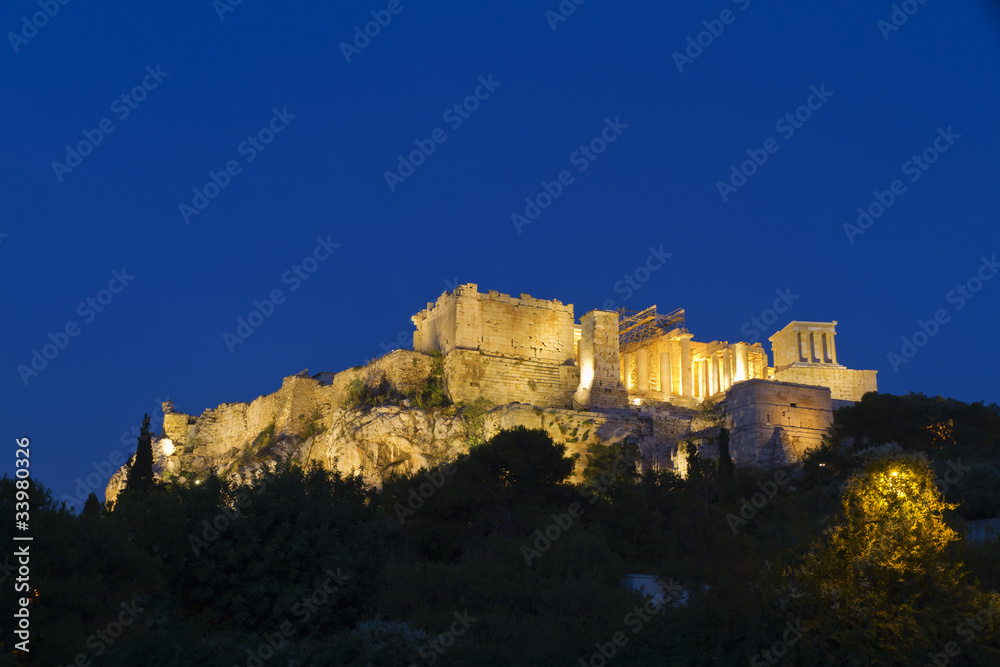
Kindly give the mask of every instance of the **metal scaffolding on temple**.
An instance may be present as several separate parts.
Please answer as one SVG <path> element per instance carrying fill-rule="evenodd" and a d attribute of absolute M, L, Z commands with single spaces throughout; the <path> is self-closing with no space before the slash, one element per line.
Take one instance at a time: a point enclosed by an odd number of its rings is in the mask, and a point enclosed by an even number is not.
<path fill-rule="evenodd" d="M 658 315 L 655 305 L 640 311 L 630 311 L 623 308 L 619 309 L 619 352 L 623 354 L 641 346 L 644 341 L 663 335 L 674 329 L 685 329 L 685 309 L 677 309 L 666 315 Z"/>

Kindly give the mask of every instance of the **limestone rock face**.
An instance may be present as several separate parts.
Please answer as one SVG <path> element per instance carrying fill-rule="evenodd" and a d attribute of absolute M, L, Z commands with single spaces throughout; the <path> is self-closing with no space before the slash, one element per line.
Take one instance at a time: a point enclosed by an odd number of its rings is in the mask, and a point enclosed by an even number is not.
<path fill-rule="evenodd" d="M 308 446 L 308 458 L 319 462 L 329 469 L 338 469 L 345 473 L 360 472 L 368 482 L 377 484 L 390 472 L 410 472 L 444 463 L 468 451 L 464 420 L 453 410 L 437 410 L 431 411 L 395 406 L 384 406 L 365 410 L 336 410 L 330 414 L 327 430 L 314 438 Z"/>
<path fill-rule="evenodd" d="M 325 468 L 348 474 L 360 473 L 369 485 L 378 485 L 391 472 L 407 473 L 444 463 L 467 451 L 465 422 L 455 409 L 424 410 L 397 406 L 384 406 L 367 409 L 330 409 L 323 417 L 300 428 L 279 432 L 266 430 L 248 437 L 240 431 L 230 431 L 235 437 L 201 445 L 179 447 L 165 435 L 154 439 L 154 474 L 159 481 L 173 477 L 184 480 L 213 473 L 236 479 L 248 478 L 286 455 L 303 462 L 317 461 Z M 113 501 L 124 487 L 128 470 L 124 466 L 112 476 L 106 490 L 106 498 Z M 191 429 L 198 433 L 198 419 Z M 215 426 L 210 419 L 204 426 Z"/>

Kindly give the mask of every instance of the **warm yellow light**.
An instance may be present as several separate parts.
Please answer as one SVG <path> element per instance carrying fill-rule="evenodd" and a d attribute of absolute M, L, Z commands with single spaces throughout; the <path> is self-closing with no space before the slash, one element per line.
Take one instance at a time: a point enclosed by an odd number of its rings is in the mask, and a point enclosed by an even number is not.
<path fill-rule="evenodd" d="M 594 362 L 590 359 L 585 359 L 581 365 L 581 379 L 580 386 L 586 389 L 590 389 L 592 386 L 595 374 L 594 367 Z"/>
<path fill-rule="evenodd" d="M 165 438 L 160 441 L 160 443 L 164 456 L 170 456 L 174 453 L 175 449 L 171 439 Z"/>

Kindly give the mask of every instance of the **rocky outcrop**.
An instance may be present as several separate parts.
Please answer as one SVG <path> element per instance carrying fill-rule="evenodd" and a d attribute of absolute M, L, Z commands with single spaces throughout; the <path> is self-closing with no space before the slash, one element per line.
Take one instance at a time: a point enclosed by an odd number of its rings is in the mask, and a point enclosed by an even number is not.
<path fill-rule="evenodd" d="M 362 475 L 367 483 L 378 486 L 390 472 L 408 473 L 442 464 L 468 451 L 469 444 L 486 440 L 502 429 L 520 426 L 545 429 L 555 441 L 566 443 L 568 454 L 577 456 L 577 476 L 585 468 L 587 446 L 633 438 L 654 466 L 681 434 L 690 432 L 691 416 L 648 408 L 593 412 L 513 403 L 488 409 L 477 403 L 478 411 L 453 407 L 420 408 L 412 396 L 419 395 L 435 375 L 435 356 L 418 352 L 398 350 L 365 366 L 315 378 L 304 372 L 284 378 L 280 390 L 246 403 L 226 403 L 195 416 L 176 411 L 172 402 L 164 402 L 163 432 L 153 439 L 154 473 L 158 479 L 186 481 L 213 473 L 233 479 L 246 478 L 288 456 L 302 463 L 316 462 L 330 470 Z M 348 398 L 357 381 L 388 390 L 391 404 L 372 407 L 348 408 Z M 106 498 L 112 502 L 125 486 L 127 465 L 113 475 L 106 489 Z"/>

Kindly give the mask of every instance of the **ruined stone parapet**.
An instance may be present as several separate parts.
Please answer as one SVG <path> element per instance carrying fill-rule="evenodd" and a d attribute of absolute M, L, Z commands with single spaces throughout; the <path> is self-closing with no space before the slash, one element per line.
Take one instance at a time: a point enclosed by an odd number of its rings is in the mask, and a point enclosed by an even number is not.
<path fill-rule="evenodd" d="M 416 329 L 413 340 L 414 350 L 425 352 L 439 350 L 446 354 L 455 349 L 477 350 L 489 354 L 515 356 L 558 364 L 573 363 L 575 358 L 573 306 L 554 300 L 535 299 L 526 293 L 517 298 L 494 291 L 483 294 L 479 293 L 475 284 L 465 284 L 441 295 L 437 301 L 412 317 Z"/>
<path fill-rule="evenodd" d="M 619 335 L 618 313 L 610 311 L 592 310 L 581 317 L 581 336 L 579 344 L 580 358 L 580 384 L 574 396 L 574 403 L 582 409 L 624 407 L 627 403 L 626 391 L 620 380 Z"/>

